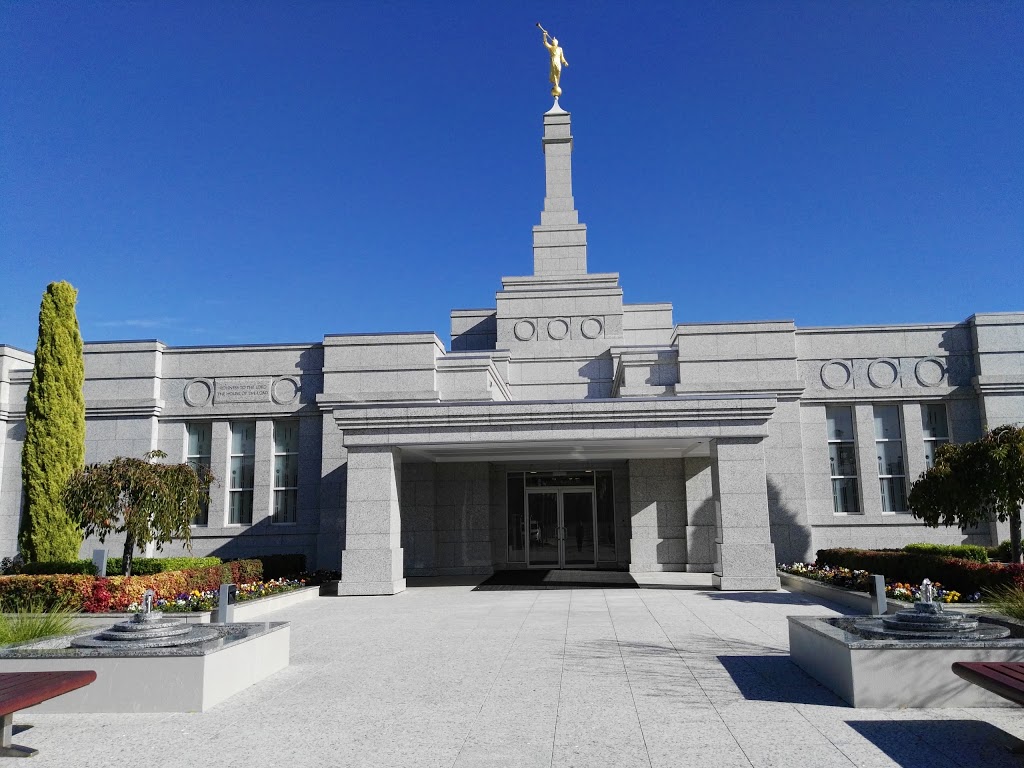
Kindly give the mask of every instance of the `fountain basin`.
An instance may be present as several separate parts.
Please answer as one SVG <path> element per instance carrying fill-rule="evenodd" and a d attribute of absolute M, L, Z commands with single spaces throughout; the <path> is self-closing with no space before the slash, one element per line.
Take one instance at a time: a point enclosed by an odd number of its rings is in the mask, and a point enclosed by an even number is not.
<path fill-rule="evenodd" d="M 201 712 L 286 667 L 289 662 L 290 628 L 287 622 L 204 624 L 203 630 L 216 636 L 206 641 L 171 648 L 70 647 L 74 640 L 84 640 L 95 634 L 95 628 L 71 637 L 41 641 L 0 649 L 0 672 L 96 670 L 98 679 L 92 684 L 24 711 L 46 713 L 150 712 Z"/>
<path fill-rule="evenodd" d="M 951 670 L 952 662 L 960 661 L 1024 662 L 1024 623 L 1002 616 L 977 616 L 979 630 L 1010 630 L 1006 638 L 965 640 L 960 638 L 908 639 L 895 638 L 879 639 L 870 637 L 870 617 L 822 617 L 790 616 L 789 621 L 790 654 L 794 663 L 854 707 L 888 708 L 1006 707 L 1015 705 L 956 676 Z"/>

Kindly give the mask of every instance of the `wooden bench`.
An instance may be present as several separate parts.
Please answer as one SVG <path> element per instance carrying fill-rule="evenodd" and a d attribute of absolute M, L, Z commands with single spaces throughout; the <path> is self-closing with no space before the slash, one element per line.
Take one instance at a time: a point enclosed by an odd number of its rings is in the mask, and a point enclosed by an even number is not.
<path fill-rule="evenodd" d="M 15 757 L 28 757 L 36 754 L 38 750 L 11 744 L 14 713 L 90 684 L 96 679 L 96 671 L 62 671 L 60 672 L 36 672 L 0 673 L 0 716 L 2 716 L 2 735 L 0 735 L 0 756 Z"/>
<path fill-rule="evenodd" d="M 953 662 L 952 671 L 960 677 L 989 691 L 1018 704 L 1024 706 L 1024 663 L 972 662 Z"/>

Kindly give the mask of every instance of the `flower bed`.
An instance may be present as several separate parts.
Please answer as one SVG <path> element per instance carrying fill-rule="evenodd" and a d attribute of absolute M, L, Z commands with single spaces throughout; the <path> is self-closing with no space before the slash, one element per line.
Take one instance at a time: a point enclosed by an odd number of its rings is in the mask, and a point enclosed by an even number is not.
<path fill-rule="evenodd" d="M 866 550 L 846 548 L 820 549 L 816 557 L 817 566 L 839 567 L 885 575 L 887 579 L 911 584 L 920 584 L 925 578 L 945 584 L 965 595 L 1012 586 L 1024 586 L 1024 564 L 983 563 L 971 560 L 913 551 L 889 550 Z"/>
<path fill-rule="evenodd" d="M 219 600 L 219 590 L 194 590 L 169 597 L 157 597 L 154 603 L 154 609 L 167 613 L 211 611 L 217 607 Z M 254 600 L 295 590 L 307 586 L 303 580 L 289 580 L 283 578 L 274 580 L 256 582 L 238 585 L 236 598 L 238 602 Z M 135 602 L 126 607 L 129 612 L 141 611 L 141 603 Z"/>
<path fill-rule="evenodd" d="M 870 588 L 870 573 L 865 570 L 857 570 L 838 566 L 795 563 L 778 565 L 777 570 L 853 591 L 867 592 Z M 920 586 L 902 582 L 886 580 L 886 596 L 891 599 L 912 602 L 919 599 Z M 958 591 L 944 588 L 940 582 L 932 582 L 936 600 L 947 603 L 976 602 L 980 600 L 982 594 L 976 593 L 965 596 Z"/>

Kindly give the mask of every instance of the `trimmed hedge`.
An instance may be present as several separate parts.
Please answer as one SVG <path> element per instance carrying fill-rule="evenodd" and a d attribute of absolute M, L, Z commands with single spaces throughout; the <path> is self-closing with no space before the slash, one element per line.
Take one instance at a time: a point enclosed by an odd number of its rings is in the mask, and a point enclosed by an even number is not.
<path fill-rule="evenodd" d="M 19 575 L 0 577 L 0 610 L 11 612 L 33 600 L 41 602 L 47 610 L 61 604 L 76 610 L 92 613 L 124 611 L 133 603 L 141 602 L 146 589 L 153 589 L 157 598 L 174 599 L 179 595 L 197 591 L 216 591 L 222 583 L 243 584 L 262 581 L 262 564 L 257 560 L 241 560 L 205 568 L 172 571 L 131 577 L 115 576 L 102 578 L 88 575 Z"/>
<path fill-rule="evenodd" d="M 96 568 L 91 560 L 40 562 L 26 563 L 17 567 L 15 572 L 19 574 L 32 575 L 51 575 L 58 574 L 81 575 L 96 575 Z"/>
<path fill-rule="evenodd" d="M 132 558 L 132 575 L 147 575 L 178 570 L 191 570 L 212 567 L 222 564 L 222 559 L 215 557 L 170 557 L 166 558 Z M 107 558 L 107 575 L 117 575 L 123 572 L 122 557 Z"/>
<path fill-rule="evenodd" d="M 971 560 L 982 563 L 989 563 L 987 548 L 979 545 L 949 545 L 925 543 L 915 543 L 903 546 L 903 551 L 957 558 Z"/>
<path fill-rule="evenodd" d="M 222 564 L 222 559 L 215 557 L 170 557 L 166 558 L 133 558 L 133 575 L 147 575 L 178 570 L 191 570 L 216 566 Z M 40 575 L 59 574 L 96 575 L 96 568 L 91 560 L 83 560 L 34 563 L 25 563 L 12 568 L 11 574 Z M 123 569 L 121 557 L 107 558 L 107 575 L 120 575 Z"/>
<path fill-rule="evenodd" d="M 979 563 L 975 561 L 929 554 L 896 550 L 866 550 L 839 548 L 818 550 L 817 555 L 817 564 L 867 571 L 885 576 L 888 582 L 902 582 L 919 585 L 925 578 L 941 583 L 943 587 L 957 591 L 966 596 L 977 592 L 1009 586 L 1024 587 L 1024 564 Z"/>

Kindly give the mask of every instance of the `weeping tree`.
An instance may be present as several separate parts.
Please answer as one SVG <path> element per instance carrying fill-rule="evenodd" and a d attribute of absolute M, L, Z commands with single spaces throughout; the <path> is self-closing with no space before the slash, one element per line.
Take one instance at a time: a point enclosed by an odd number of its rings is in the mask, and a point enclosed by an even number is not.
<path fill-rule="evenodd" d="M 26 399 L 26 434 L 21 457 L 24 503 L 20 540 L 22 554 L 27 561 L 68 561 L 76 559 L 82 542 L 82 532 L 78 521 L 66 509 L 62 501 L 62 492 L 68 478 L 83 467 L 85 452 L 85 406 L 83 394 L 84 371 L 83 346 L 75 311 L 77 292 L 68 282 L 54 282 L 47 287 L 40 305 L 38 337 L 32 375 Z"/>
<path fill-rule="evenodd" d="M 1001 522 L 1009 522 L 1013 562 L 1021 562 L 1021 507 L 1024 502 L 1024 427 L 1006 425 L 992 430 L 975 442 L 941 445 L 936 453 L 934 466 L 924 472 L 911 488 L 908 501 L 912 513 L 929 525 L 967 526 L 990 521 L 993 517 Z"/>
<path fill-rule="evenodd" d="M 96 534 L 102 543 L 109 533 L 124 533 L 123 574 L 130 575 L 135 549 L 154 542 L 159 550 L 163 544 L 179 538 L 191 553 L 191 522 L 209 500 L 209 488 L 214 478 L 209 469 L 200 465 L 158 463 L 153 460 L 167 458 L 163 451 L 151 451 L 142 458 L 117 457 L 108 462 L 90 465 L 70 478 L 64 492 L 64 503 L 79 516 L 86 536 Z"/>

